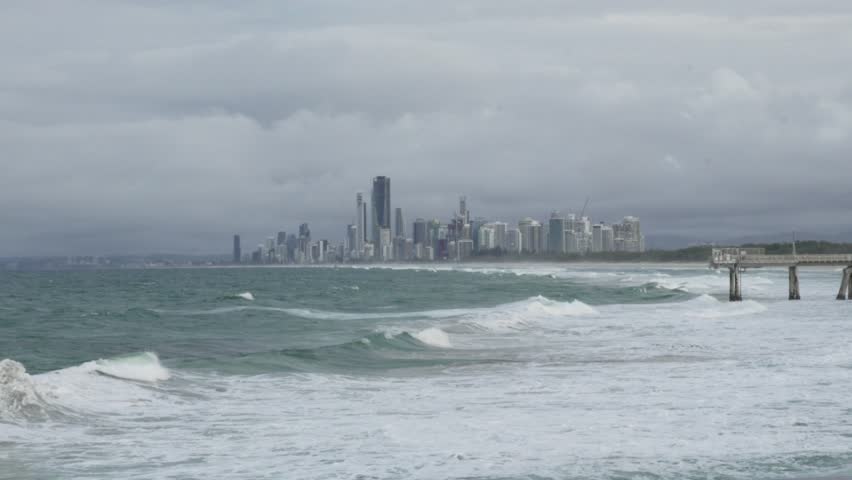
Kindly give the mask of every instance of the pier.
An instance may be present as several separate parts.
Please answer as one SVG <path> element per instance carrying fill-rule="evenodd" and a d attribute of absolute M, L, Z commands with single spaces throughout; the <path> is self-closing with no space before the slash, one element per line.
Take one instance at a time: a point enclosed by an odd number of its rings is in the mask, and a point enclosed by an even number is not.
<path fill-rule="evenodd" d="M 792 254 L 767 255 L 763 248 L 725 248 L 713 249 L 709 265 L 713 268 L 729 268 L 729 301 L 742 301 L 742 273 L 749 268 L 772 267 L 788 267 L 789 289 L 788 299 L 793 300 L 800 300 L 798 273 L 798 266 L 844 266 L 841 277 L 841 286 L 836 298 L 840 300 L 852 300 L 852 254 L 795 254 L 795 245 Z"/>

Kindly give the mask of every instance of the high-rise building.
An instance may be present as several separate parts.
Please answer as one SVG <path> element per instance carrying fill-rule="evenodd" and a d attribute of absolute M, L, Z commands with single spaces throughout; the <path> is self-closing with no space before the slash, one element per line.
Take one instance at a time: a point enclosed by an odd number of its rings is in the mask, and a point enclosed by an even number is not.
<path fill-rule="evenodd" d="M 373 178 L 372 191 L 372 217 L 373 243 L 377 245 L 380 244 L 380 230 L 384 228 L 390 230 L 391 226 L 391 201 L 390 178 L 383 176 L 378 176 Z M 381 249 L 378 249 L 377 255 L 381 255 Z"/>
<path fill-rule="evenodd" d="M 278 231 L 277 234 L 276 242 L 276 246 L 279 245 L 286 244 L 286 240 L 287 236 L 286 237 L 286 232 L 282 231 Z"/>
<path fill-rule="evenodd" d="M 240 235 L 233 235 L 233 249 L 232 256 L 233 263 L 241 263 L 241 242 Z"/>
<path fill-rule="evenodd" d="M 640 221 L 638 217 L 628 216 L 623 219 L 620 230 L 623 240 L 625 250 L 629 252 L 644 252 L 644 237 L 641 232 Z"/>
<path fill-rule="evenodd" d="M 540 253 L 542 249 L 542 227 L 541 223 L 531 218 L 527 217 L 518 222 L 518 229 L 521 235 L 521 251 L 528 253 Z"/>
<path fill-rule="evenodd" d="M 548 242 L 547 249 L 550 253 L 560 254 L 566 252 L 565 243 L 565 218 L 556 212 L 552 212 L 549 222 Z"/>
<path fill-rule="evenodd" d="M 503 250 L 507 250 L 506 239 L 508 225 L 504 222 L 494 222 L 491 224 L 494 231 L 494 238 L 495 248 L 499 248 Z"/>
<path fill-rule="evenodd" d="M 521 231 L 518 229 L 508 229 L 506 236 L 506 249 L 508 253 L 517 254 L 521 252 L 523 240 Z"/>
<path fill-rule="evenodd" d="M 360 235 L 357 225 L 351 224 L 347 225 L 346 234 L 345 256 L 352 258 L 359 258 L 360 252 L 358 248 Z"/>
<path fill-rule="evenodd" d="M 353 248 L 360 253 L 362 252 L 364 243 L 368 240 L 367 233 L 367 213 L 366 204 L 363 200 L 363 194 L 360 192 L 356 192 L 356 217 L 355 226 L 357 227 L 359 235 L 358 240 Z"/>
<path fill-rule="evenodd" d="M 395 207 L 395 224 L 394 237 L 405 237 L 402 210 L 400 207 Z"/>
<path fill-rule="evenodd" d="M 595 224 L 592 228 L 592 236 L 591 251 L 596 253 L 603 251 L 603 247 L 602 230 L 603 224 Z"/>
<path fill-rule="evenodd" d="M 601 227 L 601 247 L 603 252 L 611 252 L 615 251 L 614 232 L 612 227 L 605 225 Z"/>
<path fill-rule="evenodd" d="M 263 260 L 264 263 L 275 263 L 275 247 L 276 245 L 274 237 L 267 237 L 267 238 L 263 246 L 264 257 Z"/>
<path fill-rule="evenodd" d="M 473 252 L 473 241 L 469 239 L 461 239 L 456 242 L 457 258 L 459 260 L 463 260 L 467 259 L 471 257 Z"/>
<path fill-rule="evenodd" d="M 415 245 L 419 244 L 424 246 L 428 245 L 427 228 L 427 224 L 424 218 L 417 218 L 413 224 L 413 241 Z"/>
<path fill-rule="evenodd" d="M 391 236 L 391 230 L 388 228 L 381 228 L 379 231 L 379 240 L 377 243 L 377 251 L 376 256 L 383 261 L 388 261 L 393 260 L 393 246 Z"/>
<path fill-rule="evenodd" d="M 470 214 L 467 208 L 467 201 L 466 196 L 462 195 L 459 199 L 459 216 L 463 219 L 463 223 L 467 224 L 470 223 Z"/>
<path fill-rule="evenodd" d="M 486 224 L 479 227 L 478 235 L 479 249 L 480 252 L 496 249 L 497 245 L 495 240 L 496 234 L 493 224 Z"/>

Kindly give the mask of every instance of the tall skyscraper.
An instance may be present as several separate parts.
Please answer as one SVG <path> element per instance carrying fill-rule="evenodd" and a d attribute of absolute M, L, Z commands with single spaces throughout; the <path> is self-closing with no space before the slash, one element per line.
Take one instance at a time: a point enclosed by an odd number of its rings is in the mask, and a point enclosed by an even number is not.
<path fill-rule="evenodd" d="M 550 253 L 560 254 L 566 252 L 565 243 L 565 219 L 557 212 L 553 212 L 549 221 L 548 244 L 547 248 Z"/>
<path fill-rule="evenodd" d="M 542 227 L 541 223 L 531 218 L 527 217 L 518 222 L 518 229 L 521 235 L 521 248 L 523 252 L 530 253 L 540 253 L 542 244 Z"/>
<path fill-rule="evenodd" d="M 367 241 L 367 211 L 365 202 L 363 200 L 363 194 L 359 191 L 356 195 L 356 220 L 355 225 L 358 231 L 358 240 L 353 248 L 359 252 L 362 252 L 364 243 Z"/>
<path fill-rule="evenodd" d="M 276 245 L 281 245 L 286 244 L 286 240 L 287 236 L 286 237 L 286 232 L 280 230 L 277 234 Z"/>
<path fill-rule="evenodd" d="M 597 224 L 592 226 L 592 239 L 591 252 L 603 252 L 603 243 L 602 232 L 603 224 Z"/>
<path fill-rule="evenodd" d="M 427 229 L 427 225 L 426 221 L 422 218 L 417 218 L 413 224 L 413 241 L 415 245 L 419 244 L 424 246 L 428 245 Z"/>
<path fill-rule="evenodd" d="M 395 224 L 394 237 L 405 237 L 402 210 L 399 206 L 395 210 Z"/>
<path fill-rule="evenodd" d="M 464 225 L 470 223 L 470 214 L 467 208 L 466 196 L 462 195 L 459 199 L 459 215 L 463 220 Z"/>
<path fill-rule="evenodd" d="M 310 240 L 311 236 L 310 228 L 308 223 L 302 223 L 299 227 L 299 237 L 301 238 L 305 238 L 309 240 Z"/>
<path fill-rule="evenodd" d="M 390 230 L 391 226 L 391 202 L 390 177 L 378 176 L 373 178 L 371 204 L 372 202 L 372 240 L 375 245 L 380 245 L 380 230 L 384 228 Z M 376 253 L 381 256 L 381 251 Z"/>
<path fill-rule="evenodd" d="M 233 235 L 233 263 L 241 263 L 241 242 L 240 235 Z"/>
<path fill-rule="evenodd" d="M 360 254 L 360 250 L 358 249 L 360 234 L 358 230 L 357 225 L 349 224 L 346 229 L 346 237 L 345 256 L 349 258 L 357 258 Z"/>

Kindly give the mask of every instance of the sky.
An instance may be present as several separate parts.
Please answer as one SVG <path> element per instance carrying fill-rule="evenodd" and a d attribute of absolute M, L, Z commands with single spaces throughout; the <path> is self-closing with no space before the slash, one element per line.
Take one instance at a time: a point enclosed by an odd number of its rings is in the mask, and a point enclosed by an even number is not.
<path fill-rule="evenodd" d="M 852 224 L 852 3 L 847 0 L 665 0 L 431 0 L 339 0 L 241 1 L 79 0 L 73 1 L 5 0 L 0 8 L 0 256 L 129 253 L 229 253 L 233 233 L 242 234 L 245 249 L 280 230 L 294 232 L 301 222 L 310 222 L 314 237 L 342 241 L 346 224 L 354 222 L 356 191 L 369 192 L 374 175 L 391 176 L 392 208 L 401 207 L 408 223 L 418 217 L 448 219 L 465 193 L 472 215 L 512 222 L 527 215 L 545 220 L 553 210 L 578 213 L 588 195 L 592 221 L 614 222 L 626 215 L 640 215 L 645 234 L 711 240 L 789 231 L 851 232 Z"/>

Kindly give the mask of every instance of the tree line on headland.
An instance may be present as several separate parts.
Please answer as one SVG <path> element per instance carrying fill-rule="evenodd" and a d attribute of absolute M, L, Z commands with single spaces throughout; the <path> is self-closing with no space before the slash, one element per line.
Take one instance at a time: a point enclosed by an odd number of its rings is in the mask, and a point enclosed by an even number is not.
<path fill-rule="evenodd" d="M 713 248 L 719 248 L 723 246 L 702 245 L 673 250 L 648 250 L 644 252 L 591 252 L 584 254 L 552 254 L 548 253 L 532 255 L 526 254 L 513 254 L 497 249 L 475 253 L 469 261 L 503 261 L 507 262 L 518 261 L 565 262 L 705 262 L 709 260 Z M 807 240 L 795 242 L 797 254 L 852 254 L 852 243 L 839 243 L 824 241 Z M 766 254 L 792 254 L 792 242 L 785 243 L 768 243 L 764 244 L 754 243 L 739 245 L 744 248 L 764 248 Z"/>

